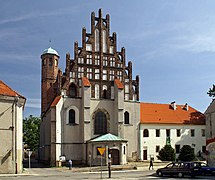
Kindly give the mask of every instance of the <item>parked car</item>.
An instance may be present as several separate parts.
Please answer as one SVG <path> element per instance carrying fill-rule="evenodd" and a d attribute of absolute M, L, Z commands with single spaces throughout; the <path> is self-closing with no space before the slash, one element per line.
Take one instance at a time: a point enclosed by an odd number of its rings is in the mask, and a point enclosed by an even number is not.
<path fill-rule="evenodd" d="M 156 172 L 157 175 L 159 176 L 168 175 L 172 176 L 176 175 L 181 178 L 185 176 L 183 175 L 189 175 L 187 176 L 195 177 L 195 176 L 200 174 L 200 165 L 195 162 L 175 162 L 168 164 L 166 167 L 158 169 Z"/>
<path fill-rule="evenodd" d="M 215 167 L 212 167 L 203 162 L 194 162 L 198 164 L 199 167 L 200 165 L 200 171 L 201 175 L 215 175 Z"/>

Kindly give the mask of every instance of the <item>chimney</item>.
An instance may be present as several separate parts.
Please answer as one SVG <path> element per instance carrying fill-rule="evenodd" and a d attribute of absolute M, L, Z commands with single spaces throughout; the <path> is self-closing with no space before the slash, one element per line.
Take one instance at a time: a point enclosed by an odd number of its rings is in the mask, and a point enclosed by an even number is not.
<path fill-rule="evenodd" d="M 189 109 L 189 107 L 187 103 L 184 105 L 184 108 L 187 112 Z"/>
<path fill-rule="evenodd" d="M 170 106 L 171 106 L 173 110 L 176 110 L 177 106 L 176 108 L 176 102 L 174 101 L 175 102 L 171 102 Z"/>

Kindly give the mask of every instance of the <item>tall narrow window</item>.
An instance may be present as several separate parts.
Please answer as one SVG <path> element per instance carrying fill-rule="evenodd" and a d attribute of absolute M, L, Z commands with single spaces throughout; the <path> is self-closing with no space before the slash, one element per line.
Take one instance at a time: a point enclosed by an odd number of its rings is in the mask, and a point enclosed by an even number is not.
<path fill-rule="evenodd" d="M 95 78 L 97 81 L 100 77 L 100 73 L 99 69 L 95 69 Z"/>
<path fill-rule="evenodd" d="M 160 146 L 158 144 L 156 147 L 156 152 L 157 154 L 160 150 Z"/>
<path fill-rule="evenodd" d="M 181 135 L 181 130 L 179 129 L 176 130 L 177 137 L 180 137 Z"/>
<path fill-rule="evenodd" d="M 180 145 L 175 145 L 175 150 L 177 154 L 180 153 Z"/>
<path fill-rule="evenodd" d="M 124 124 L 129 124 L 129 113 L 126 111 L 124 114 Z"/>
<path fill-rule="evenodd" d="M 156 129 L 156 137 L 160 137 L 160 129 Z"/>
<path fill-rule="evenodd" d="M 194 137 L 195 135 L 195 130 L 193 129 L 191 129 L 191 137 Z"/>
<path fill-rule="evenodd" d="M 104 29 L 102 33 L 103 33 L 103 52 L 105 52 L 106 54 L 107 50 L 107 41 L 106 37 L 107 39 L 106 35 L 106 31 Z"/>
<path fill-rule="evenodd" d="M 107 70 L 103 70 L 103 80 L 107 80 Z"/>
<path fill-rule="evenodd" d="M 109 76 L 109 80 L 112 81 L 114 80 L 114 70 L 110 70 L 109 74 L 110 72 Z"/>
<path fill-rule="evenodd" d="M 202 137 L 205 137 L 205 129 L 200 130 L 202 131 Z"/>
<path fill-rule="evenodd" d="M 99 99 L 99 85 L 97 83 L 95 86 L 95 98 L 98 99 Z"/>
<path fill-rule="evenodd" d="M 69 88 L 69 96 L 72 97 L 77 97 L 77 89 L 75 85 L 76 84 L 71 84 Z"/>
<path fill-rule="evenodd" d="M 149 137 L 149 133 L 148 129 L 144 129 L 143 133 L 143 137 Z"/>
<path fill-rule="evenodd" d="M 75 122 L 75 112 L 72 108 L 70 111 L 69 109 L 69 122 L 70 124 L 74 124 Z"/>
<path fill-rule="evenodd" d="M 107 119 L 105 113 L 101 111 L 97 112 L 95 116 L 94 129 L 94 134 L 106 134 L 107 132 Z"/>
<path fill-rule="evenodd" d="M 105 84 L 103 87 L 103 91 L 102 96 L 104 99 L 107 99 L 107 86 Z"/>
<path fill-rule="evenodd" d="M 95 55 L 95 65 L 100 65 L 100 56 L 99 55 Z"/>
<path fill-rule="evenodd" d="M 166 137 L 170 137 L 170 129 L 166 129 Z"/>
<path fill-rule="evenodd" d="M 87 68 L 87 77 L 88 79 L 92 79 L 92 69 L 91 68 Z"/>
<path fill-rule="evenodd" d="M 98 52 L 99 50 L 99 30 L 97 29 L 95 29 L 95 51 Z"/>

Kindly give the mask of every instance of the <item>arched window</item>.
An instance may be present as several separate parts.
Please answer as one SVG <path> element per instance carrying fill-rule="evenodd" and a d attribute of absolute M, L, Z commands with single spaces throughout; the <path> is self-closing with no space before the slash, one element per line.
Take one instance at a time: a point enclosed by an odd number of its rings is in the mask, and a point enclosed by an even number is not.
<path fill-rule="evenodd" d="M 107 118 L 104 112 L 100 111 L 95 114 L 94 130 L 94 134 L 106 134 L 107 132 Z"/>
<path fill-rule="evenodd" d="M 75 122 L 75 111 L 72 109 L 70 109 L 69 112 L 69 124 L 74 124 Z"/>
<path fill-rule="evenodd" d="M 76 84 L 71 84 L 69 88 L 69 96 L 72 97 L 77 97 L 77 89 L 75 85 Z"/>
<path fill-rule="evenodd" d="M 99 85 L 97 83 L 95 86 L 95 98 L 98 99 L 99 99 Z"/>
<path fill-rule="evenodd" d="M 106 35 L 106 31 L 104 29 L 102 33 L 103 35 L 103 52 L 107 53 L 105 52 L 107 52 L 107 48 Z"/>
<path fill-rule="evenodd" d="M 99 30 L 97 29 L 95 29 L 95 51 L 98 52 L 99 50 Z"/>
<path fill-rule="evenodd" d="M 148 129 L 144 129 L 143 133 L 143 137 L 149 137 L 149 133 Z"/>
<path fill-rule="evenodd" d="M 124 114 L 124 124 L 129 124 L 129 113 L 126 111 Z"/>
<path fill-rule="evenodd" d="M 107 86 L 105 84 L 103 87 L 103 92 L 102 97 L 105 99 L 107 99 Z"/>

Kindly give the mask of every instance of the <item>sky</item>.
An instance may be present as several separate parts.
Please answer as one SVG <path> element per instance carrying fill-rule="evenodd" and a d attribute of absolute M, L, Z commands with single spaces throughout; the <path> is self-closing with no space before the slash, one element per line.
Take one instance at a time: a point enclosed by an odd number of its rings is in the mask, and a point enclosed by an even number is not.
<path fill-rule="evenodd" d="M 59 66 L 64 72 L 65 66 L 66 53 L 70 52 L 72 59 L 74 54 L 74 42 L 77 41 L 81 46 L 81 39 L 82 27 L 86 27 L 88 33 L 91 31 L 90 26 L 91 12 L 95 12 L 97 17 L 99 8 L 102 8 L 103 16 L 110 14 L 110 33 L 117 32 L 117 46 L 119 51 L 124 46 L 126 50 L 126 61 L 132 61 L 133 65 L 133 80 L 137 74 L 140 76 L 140 102 L 162 103 L 166 104 L 176 101 L 177 104 L 183 104 L 187 103 L 199 111 L 204 112 L 212 100 L 206 93 L 215 81 L 215 5 L 215 0 L 131 0 L 60 0 L 21 0 L 17 1 L 13 0 L 0 0 L 0 79 L 12 88 L 27 98 L 27 102 L 25 106 L 24 117 L 28 117 L 29 115 L 40 116 L 41 90 L 41 61 L 40 57 L 44 49 L 51 47 L 56 49 L 60 56 Z"/>

